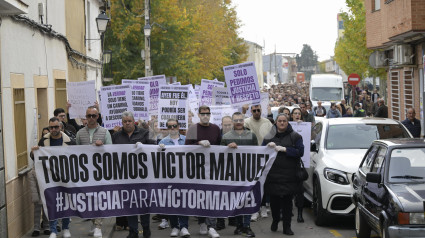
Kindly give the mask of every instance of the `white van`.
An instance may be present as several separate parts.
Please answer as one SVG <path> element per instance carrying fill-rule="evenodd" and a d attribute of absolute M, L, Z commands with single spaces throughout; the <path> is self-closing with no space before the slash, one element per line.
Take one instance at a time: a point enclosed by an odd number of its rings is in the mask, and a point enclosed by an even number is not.
<path fill-rule="evenodd" d="M 322 101 L 322 106 L 326 108 L 326 111 L 329 111 L 330 106 L 331 102 L 340 102 L 344 97 L 344 87 L 342 78 L 340 75 L 332 74 L 313 74 L 311 77 L 309 90 L 310 96 L 312 103 L 313 108 L 317 106 L 317 101 Z"/>

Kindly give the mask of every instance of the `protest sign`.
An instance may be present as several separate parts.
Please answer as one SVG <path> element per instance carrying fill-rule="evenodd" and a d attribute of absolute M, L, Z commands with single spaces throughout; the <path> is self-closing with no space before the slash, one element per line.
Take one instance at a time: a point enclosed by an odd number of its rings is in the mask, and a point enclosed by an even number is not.
<path fill-rule="evenodd" d="M 248 104 L 250 105 L 255 104 L 260 104 L 261 99 L 260 94 L 260 90 L 258 82 L 257 75 L 254 62 L 248 62 L 240 64 L 223 67 L 226 81 L 227 88 L 228 88 L 232 105 L 243 106 L 241 105 Z"/>
<path fill-rule="evenodd" d="M 162 129 L 166 129 L 166 123 L 168 119 L 173 118 L 177 120 L 180 127 L 180 129 L 187 129 L 188 119 L 188 106 L 187 102 L 189 91 L 189 85 L 177 86 L 179 85 L 163 85 L 158 89 L 160 89 L 159 93 L 158 122 L 158 126 Z"/>
<path fill-rule="evenodd" d="M 223 87 L 215 87 L 213 88 L 212 99 L 212 105 L 229 105 L 231 104 L 227 88 Z"/>
<path fill-rule="evenodd" d="M 181 82 L 175 82 L 170 85 L 181 85 Z"/>
<path fill-rule="evenodd" d="M 166 79 L 165 75 L 157 75 L 155 76 L 154 76 L 138 78 L 138 80 L 146 80 L 150 82 L 150 103 L 149 114 L 152 115 L 158 115 L 158 100 L 159 90 L 159 86 L 164 85 L 166 85 Z"/>
<path fill-rule="evenodd" d="M 102 100 L 101 101 L 101 107 L 103 118 L 104 127 L 109 130 L 114 128 L 116 126 L 122 126 L 122 113 L 126 111 L 133 111 L 133 108 L 131 98 L 132 98 L 130 85 L 116 85 L 110 86 L 101 87 L 100 92 Z"/>
<path fill-rule="evenodd" d="M 95 80 L 90 81 L 76 82 L 66 82 L 68 100 L 71 105 L 69 109 L 69 115 L 71 119 L 78 118 L 86 118 L 86 111 L 89 106 L 93 106 L 96 101 L 96 97 Z"/>
<path fill-rule="evenodd" d="M 212 105 L 212 91 L 214 87 L 224 87 L 225 83 L 216 80 L 212 80 L 202 79 L 201 84 L 200 91 L 199 96 L 200 94 L 200 106 L 205 105 L 209 106 Z"/>
<path fill-rule="evenodd" d="M 210 106 L 211 115 L 210 122 L 214 124 L 215 124 L 221 128 L 222 128 L 222 117 L 226 116 L 230 116 L 230 118 L 233 114 L 233 113 L 237 112 L 237 109 L 229 105 L 221 105 L 219 106 Z"/>
<path fill-rule="evenodd" d="M 150 120 L 149 113 L 150 98 L 149 96 L 150 84 L 148 81 L 144 80 L 133 80 L 123 79 L 122 81 L 122 85 L 130 85 L 132 92 L 131 90 L 132 98 L 132 102 L 134 117 L 136 121 L 140 119 L 140 120 L 144 120 L 146 121 Z"/>
<path fill-rule="evenodd" d="M 310 167 L 310 151 L 311 131 L 311 122 L 292 122 L 292 121 L 288 123 L 290 123 L 294 131 L 301 135 L 303 140 L 304 148 L 304 155 L 302 158 L 305 167 L 308 168 Z"/>
<path fill-rule="evenodd" d="M 88 145 L 76 146 L 62 146 L 42 147 L 34 152 L 34 163 L 44 210 L 49 220 L 53 220 L 66 217 L 79 217 L 87 219 L 105 217 L 127 216 L 137 214 L 157 214 L 214 217 L 224 217 L 253 214 L 259 210 L 263 193 L 263 186 L 267 175 L 276 157 L 276 150 L 266 146 L 240 146 L 236 149 L 230 149 L 226 146 L 213 146 L 206 148 L 196 145 L 166 146 L 164 151 L 158 151 L 158 145 L 121 144 L 116 145 L 92 146 Z"/>

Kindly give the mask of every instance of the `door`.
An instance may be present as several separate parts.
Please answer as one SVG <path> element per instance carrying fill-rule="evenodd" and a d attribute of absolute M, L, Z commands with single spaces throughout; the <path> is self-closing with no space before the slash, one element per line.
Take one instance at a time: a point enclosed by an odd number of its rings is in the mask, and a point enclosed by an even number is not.
<path fill-rule="evenodd" d="M 316 151 L 311 151 L 310 154 L 310 167 L 306 169 L 309 175 L 309 176 L 308 180 L 304 182 L 304 186 L 308 194 L 312 196 L 313 194 L 313 176 L 315 169 L 317 165 L 317 160 L 320 152 L 322 154 L 321 141 L 323 125 L 321 122 L 317 122 L 312 129 L 311 136 L 311 140 L 314 141 L 315 147 L 316 147 Z"/>

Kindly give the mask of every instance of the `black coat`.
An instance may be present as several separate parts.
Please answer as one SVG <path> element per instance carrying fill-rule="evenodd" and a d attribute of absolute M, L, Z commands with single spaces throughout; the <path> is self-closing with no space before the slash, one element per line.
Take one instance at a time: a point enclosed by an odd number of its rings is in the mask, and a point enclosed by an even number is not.
<path fill-rule="evenodd" d="M 275 136 L 270 139 L 265 139 L 263 143 L 265 145 L 272 141 L 279 146 L 287 147 L 287 152 L 278 152 L 277 156 L 269 172 L 265 183 L 264 188 L 266 194 L 275 196 L 292 195 L 296 194 L 302 191 L 302 186 L 300 186 L 300 181 L 295 177 L 296 170 L 300 165 L 300 160 L 304 153 L 304 148 L 302 136 L 295 132 L 289 123 L 287 130 L 282 133 L 276 133 Z M 275 127 L 272 131 L 276 131 Z"/>

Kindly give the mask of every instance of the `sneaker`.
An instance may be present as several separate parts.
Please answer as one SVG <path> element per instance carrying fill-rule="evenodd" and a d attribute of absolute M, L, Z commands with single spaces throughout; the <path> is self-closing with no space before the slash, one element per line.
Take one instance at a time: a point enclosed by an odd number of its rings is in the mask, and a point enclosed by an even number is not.
<path fill-rule="evenodd" d="M 170 234 L 170 237 L 177 237 L 179 234 L 179 229 L 177 228 L 173 228 Z"/>
<path fill-rule="evenodd" d="M 94 230 L 93 237 L 98 238 L 102 238 L 102 232 L 100 228 L 95 228 Z"/>
<path fill-rule="evenodd" d="M 214 228 L 209 228 L 208 231 L 208 236 L 212 238 L 219 238 L 220 236 Z"/>
<path fill-rule="evenodd" d="M 68 229 L 64 229 L 63 232 L 63 238 L 70 238 L 71 236 L 70 230 Z"/>
<path fill-rule="evenodd" d="M 45 229 L 43 232 L 44 235 L 50 235 L 51 233 L 52 232 L 48 229 Z"/>
<path fill-rule="evenodd" d="M 38 230 L 34 230 L 31 235 L 33 237 L 38 237 L 40 235 L 40 231 Z"/>
<path fill-rule="evenodd" d="M 252 222 L 256 222 L 258 219 L 259 213 L 257 212 L 253 214 L 252 213 L 251 220 Z"/>
<path fill-rule="evenodd" d="M 205 223 L 201 223 L 200 225 L 200 229 L 199 233 L 202 235 L 204 235 L 208 233 L 208 228 L 206 224 Z"/>
<path fill-rule="evenodd" d="M 180 236 L 183 237 L 190 237 L 190 234 L 187 228 L 183 227 L 180 231 Z"/>
<path fill-rule="evenodd" d="M 166 219 L 162 219 L 162 222 L 158 225 L 158 229 L 163 230 L 161 229 L 165 229 L 169 227 L 168 221 Z"/>
<path fill-rule="evenodd" d="M 260 213 L 262 218 L 267 218 L 268 216 L 267 212 L 267 208 L 265 206 L 261 206 L 260 209 Z"/>
<path fill-rule="evenodd" d="M 242 233 L 242 227 L 237 227 L 234 232 L 234 235 L 241 235 Z"/>
<path fill-rule="evenodd" d="M 252 231 L 250 227 L 243 227 L 242 230 L 242 235 L 246 237 L 255 237 L 255 233 Z"/>
<path fill-rule="evenodd" d="M 56 238 L 57 236 L 57 234 L 53 232 L 52 232 L 49 237 L 50 238 Z"/>

